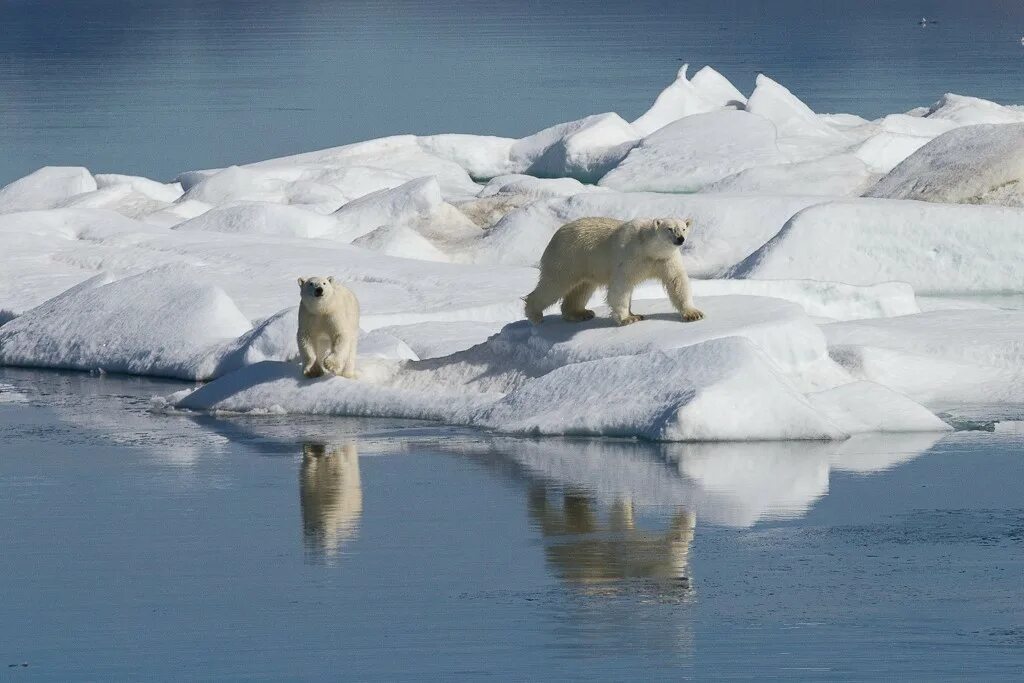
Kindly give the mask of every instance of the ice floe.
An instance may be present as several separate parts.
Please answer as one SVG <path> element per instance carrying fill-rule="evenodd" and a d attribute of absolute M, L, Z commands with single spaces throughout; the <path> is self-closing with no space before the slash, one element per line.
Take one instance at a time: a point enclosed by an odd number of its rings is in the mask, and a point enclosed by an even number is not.
<path fill-rule="evenodd" d="M 934 105 L 869 121 L 852 114 L 815 112 L 786 87 L 762 74 L 748 97 L 710 66 L 689 77 L 686 65 L 646 112 L 631 122 L 610 111 L 560 123 L 521 138 L 454 134 L 395 136 L 226 168 L 185 171 L 171 182 L 75 167 L 45 167 L 0 189 L 0 360 L 3 364 L 151 375 L 211 383 L 164 401 L 188 409 L 401 417 L 434 420 L 523 435 L 571 434 L 683 441 L 799 439 L 837 441 L 865 432 L 928 432 L 947 428 L 930 410 L 1021 402 L 1024 328 L 1017 302 L 1024 291 L 1024 210 L 1020 192 L 1023 109 L 960 95 L 944 94 Z M 599 317 L 583 324 L 565 323 L 552 313 L 539 328 L 522 321 L 522 298 L 536 283 L 538 258 L 557 227 L 584 216 L 693 218 L 693 230 L 681 252 L 706 320 L 683 324 L 656 282 L 636 287 L 633 307 L 649 319 L 621 329 L 610 324 L 600 291 L 592 303 Z M 334 275 L 358 294 L 362 309 L 362 379 L 303 379 L 295 361 L 296 276 Z M 794 489 L 793 500 L 810 500 L 823 484 L 818 472 Z M 685 467 L 691 480 L 719 476 L 690 459 Z M 998 306 L 962 298 L 981 294 L 1005 297 Z"/>

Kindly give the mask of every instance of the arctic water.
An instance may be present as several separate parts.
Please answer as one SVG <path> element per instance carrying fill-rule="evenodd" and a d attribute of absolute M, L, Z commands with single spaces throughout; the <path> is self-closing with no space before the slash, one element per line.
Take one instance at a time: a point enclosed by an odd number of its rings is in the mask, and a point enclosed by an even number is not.
<path fill-rule="evenodd" d="M 447 3 L 413 0 L 280 1 L 38 0 L 0 3 L 0 184 L 9 182 L 44 165 L 84 165 L 94 172 L 132 173 L 167 181 L 184 170 L 220 167 L 401 133 L 477 133 L 517 137 L 594 113 L 614 110 L 629 121 L 642 113 L 684 62 L 694 70 L 709 63 L 748 94 L 759 71 L 786 85 L 817 112 L 847 112 L 870 117 L 932 104 L 947 91 L 1010 104 L 1024 103 L 1024 4 L 1011 0 L 965 3 L 958 0 L 870 0 L 858 2 L 711 0 L 618 2 L 459 0 Z M 922 16 L 938 23 L 919 26 Z"/>
<path fill-rule="evenodd" d="M 264 679 L 675 680 L 686 678 L 849 680 L 897 676 L 906 680 L 1017 679 L 1024 664 L 1024 460 L 1013 424 L 985 431 L 856 438 L 849 442 L 671 445 L 592 439 L 514 439 L 408 422 L 268 416 L 224 417 L 153 413 L 148 399 L 175 386 L 151 380 L 0 369 L 0 661 L 9 680 Z"/>

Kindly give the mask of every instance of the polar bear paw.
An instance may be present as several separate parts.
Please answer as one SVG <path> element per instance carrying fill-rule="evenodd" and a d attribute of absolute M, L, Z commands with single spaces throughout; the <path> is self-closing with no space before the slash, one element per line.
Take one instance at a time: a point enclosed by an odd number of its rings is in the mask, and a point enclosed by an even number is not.
<path fill-rule="evenodd" d="M 618 325 L 622 326 L 631 324 L 635 322 L 642 321 L 646 318 L 642 315 L 631 313 L 627 315 L 618 319 L 617 321 Z"/>
<path fill-rule="evenodd" d="M 324 373 L 323 369 L 318 365 L 314 365 L 303 368 L 303 375 L 307 378 L 316 378 L 322 376 Z"/>
<path fill-rule="evenodd" d="M 687 308 L 682 311 L 681 315 L 683 320 L 686 322 L 698 321 L 704 318 L 704 313 L 698 309 L 694 308 Z"/>
<path fill-rule="evenodd" d="M 595 317 L 595 313 L 593 310 L 585 309 L 581 311 L 566 312 L 562 314 L 563 319 L 570 322 L 581 322 L 593 319 Z"/>

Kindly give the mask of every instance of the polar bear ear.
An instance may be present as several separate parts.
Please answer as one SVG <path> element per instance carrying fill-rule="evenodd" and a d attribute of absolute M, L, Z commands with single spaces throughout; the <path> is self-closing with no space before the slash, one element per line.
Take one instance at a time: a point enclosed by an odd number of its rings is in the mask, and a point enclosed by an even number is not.
<path fill-rule="evenodd" d="M 335 280 L 333 276 L 329 276 L 327 279 L 332 285 L 335 284 Z"/>
<path fill-rule="evenodd" d="M 306 279 L 301 277 L 298 277 L 298 283 L 300 287 L 304 285 L 306 281 Z"/>
<path fill-rule="evenodd" d="M 687 217 L 684 221 L 687 228 L 691 227 L 693 222 L 693 220 L 691 217 Z"/>
<path fill-rule="evenodd" d="M 665 222 L 663 221 L 665 220 L 658 218 L 660 219 L 656 219 L 653 221 L 655 229 L 656 228 L 660 228 L 664 227 Z"/>

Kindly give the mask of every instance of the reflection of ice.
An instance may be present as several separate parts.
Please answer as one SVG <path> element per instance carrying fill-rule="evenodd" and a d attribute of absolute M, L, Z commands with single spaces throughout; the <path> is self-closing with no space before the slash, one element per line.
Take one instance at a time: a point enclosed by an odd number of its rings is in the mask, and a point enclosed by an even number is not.
<path fill-rule="evenodd" d="M 919 455 L 942 437 L 938 434 L 858 436 L 845 442 L 749 442 L 702 444 L 655 444 L 627 441 L 554 439 L 536 440 L 493 439 L 490 447 L 535 480 L 582 491 L 609 506 L 626 499 L 639 507 L 681 507 L 712 523 L 745 528 L 761 520 L 798 517 L 827 492 L 831 467 L 865 473 L 887 469 Z"/>
<path fill-rule="evenodd" d="M 340 446 L 309 444 L 303 445 L 303 455 L 300 477 L 300 496 L 304 536 L 307 547 L 315 557 L 330 560 L 337 556 L 341 546 L 356 536 L 362 512 L 362 493 L 357 449 L 354 443 L 350 442 Z"/>

